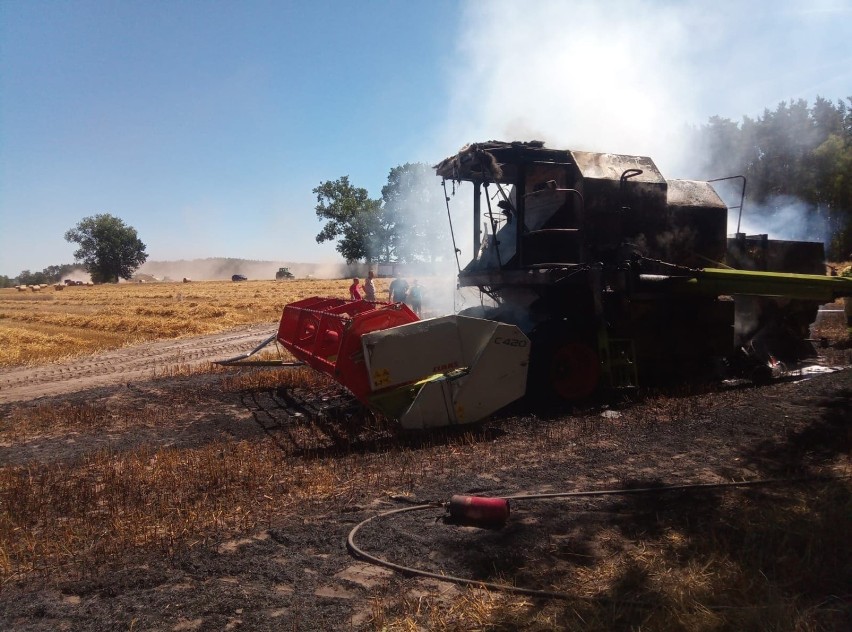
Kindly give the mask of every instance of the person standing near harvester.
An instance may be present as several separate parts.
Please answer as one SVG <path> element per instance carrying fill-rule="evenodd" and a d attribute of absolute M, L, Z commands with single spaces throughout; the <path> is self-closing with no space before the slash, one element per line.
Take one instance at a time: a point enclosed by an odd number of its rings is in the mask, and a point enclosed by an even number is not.
<path fill-rule="evenodd" d="M 392 281 L 389 287 L 389 302 L 396 303 L 405 302 L 407 293 L 409 288 L 407 281 L 400 277 L 398 277 Z"/>
<path fill-rule="evenodd" d="M 420 286 L 418 281 L 415 279 L 408 293 L 408 302 L 413 311 L 419 316 L 421 315 L 422 305 L 422 286 Z"/>
<path fill-rule="evenodd" d="M 377 301 L 376 300 L 376 295 L 374 281 L 374 272 L 369 270 L 367 278 L 363 287 L 365 300 L 373 302 Z"/>

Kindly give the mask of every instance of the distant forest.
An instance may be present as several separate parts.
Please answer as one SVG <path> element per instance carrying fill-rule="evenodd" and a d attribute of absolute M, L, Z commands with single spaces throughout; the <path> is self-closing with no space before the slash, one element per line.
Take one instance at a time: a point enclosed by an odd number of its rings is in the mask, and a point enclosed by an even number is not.
<path fill-rule="evenodd" d="M 759 207 L 765 215 L 794 203 L 798 213 L 806 214 L 801 220 L 811 225 L 818 223 L 824 226 L 828 260 L 841 261 L 852 259 L 852 97 L 834 103 L 819 96 L 811 107 L 805 100 L 782 102 L 773 110 L 766 109 L 756 120 L 745 116 L 740 123 L 715 116 L 697 130 L 696 146 L 706 158 L 705 171 L 700 176 L 707 179 L 726 175 L 743 174 L 747 179 L 745 208 Z"/>

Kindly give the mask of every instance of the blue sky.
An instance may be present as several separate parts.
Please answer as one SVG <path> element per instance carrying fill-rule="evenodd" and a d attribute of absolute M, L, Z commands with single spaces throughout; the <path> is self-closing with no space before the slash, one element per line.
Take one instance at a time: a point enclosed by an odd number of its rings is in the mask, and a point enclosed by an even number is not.
<path fill-rule="evenodd" d="M 152 260 L 228 257 L 315 262 L 340 260 L 331 244 L 318 245 L 313 186 L 346 175 L 377 198 L 391 168 L 408 161 L 436 162 L 468 141 L 541 138 L 553 146 L 651 155 L 667 177 L 690 177 L 690 160 L 678 151 L 678 133 L 717 114 L 737 120 L 788 99 L 824 97 L 834 100 L 852 96 L 852 0 L 749 2 L 646 1 L 498 2 L 406 1 L 322 2 L 74 1 L 0 0 L 0 275 L 72 261 L 74 248 L 62 235 L 84 217 L 108 211 L 137 229 Z"/>

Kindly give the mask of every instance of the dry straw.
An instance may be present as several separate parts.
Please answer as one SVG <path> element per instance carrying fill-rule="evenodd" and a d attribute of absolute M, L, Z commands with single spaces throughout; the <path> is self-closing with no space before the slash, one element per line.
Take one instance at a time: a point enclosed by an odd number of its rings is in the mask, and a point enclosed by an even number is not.
<path fill-rule="evenodd" d="M 0 290 L 0 367 L 48 362 L 133 343 L 220 332 L 241 325 L 277 322 L 286 303 L 313 295 L 347 296 L 347 280 L 298 280 L 293 282 L 255 281 L 236 283 L 221 281 L 181 283 L 99 285 L 91 287 L 69 287 L 63 292 L 46 295 L 17 293 L 14 289 Z"/>

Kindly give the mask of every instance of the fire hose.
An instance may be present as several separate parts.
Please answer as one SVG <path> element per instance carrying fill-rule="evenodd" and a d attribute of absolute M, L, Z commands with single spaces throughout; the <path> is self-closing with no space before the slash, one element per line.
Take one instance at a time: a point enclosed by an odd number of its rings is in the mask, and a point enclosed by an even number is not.
<path fill-rule="evenodd" d="M 543 598 L 570 600 L 595 601 L 610 600 L 605 597 L 591 597 L 571 594 L 559 591 L 551 591 L 521 587 L 431 572 L 388 561 L 366 552 L 356 544 L 355 537 L 361 528 L 370 523 L 397 514 L 439 508 L 447 508 L 450 503 L 430 502 L 390 510 L 370 517 L 357 524 L 350 532 L 347 538 L 347 548 L 353 556 L 374 565 L 384 567 L 411 576 L 425 577 L 456 584 Z M 787 485 L 800 483 L 848 480 L 852 475 L 845 476 L 819 476 L 791 478 L 760 479 L 748 481 L 717 483 L 698 483 L 655 487 L 576 491 L 535 494 L 521 494 L 509 496 L 491 497 L 507 501 L 527 501 L 548 499 L 643 494 L 656 494 L 675 491 L 706 490 L 777 485 Z M 619 603 L 628 603 L 641 605 L 645 602 L 619 599 Z"/>

